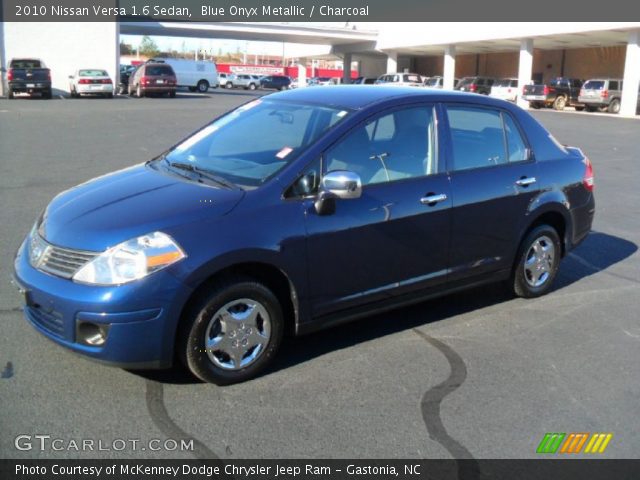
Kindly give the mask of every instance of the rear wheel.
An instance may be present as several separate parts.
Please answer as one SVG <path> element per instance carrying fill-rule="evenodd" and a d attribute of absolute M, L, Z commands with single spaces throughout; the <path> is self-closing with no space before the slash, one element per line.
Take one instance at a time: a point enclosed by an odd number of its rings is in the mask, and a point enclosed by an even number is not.
<path fill-rule="evenodd" d="M 13 90 L 10 88 L 9 87 L 7 95 L 9 100 L 15 99 Z"/>
<path fill-rule="evenodd" d="M 254 83 L 250 83 L 249 86 L 249 90 L 254 90 L 256 89 L 256 85 Z"/>
<path fill-rule="evenodd" d="M 618 114 L 619 113 L 621 104 L 620 105 L 620 100 L 616 98 L 612 99 L 608 107 L 607 111 L 610 113 L 614 114 Z"/>
<path fill-rule="evenodd" d="M 201 93 L 205 93 L 208 91 L 209 87 L 209 83 L 205 80 L 200 80 L 197 85 L 197 90 Z"/>
<path fill-rule="evenodd" d="M 557 274 L 562 251 L 559 237 L 555 229 L 548 225 L 540 225 L 529 232 L 521 244 L 512 276 L 511 282 L 514 293 L 519 297 L 532 298 L 544 295 L 550 291 L 554 280 Z"/>
<path fill-rule="evenodd" d="M 230 89 L 234 88 L 233 87 L 233 84 L 230 82 L 226 82 L 225 87 L 225 88 Z"/>
<path fill-rule="evenodd" d="M 281 343 L 284 329 L 284 319 L 281 307 L 277 298 L 266 286 L 249 277 L 237 277 L 217 284 L 208 292 L 197 298 L 187 310 L 179 336 L 178 351 L 182 354 L 184 362 L 194 375 L 202 380 L 222 385 L 240 382 L 250 379 L 267 367 L 274 357 Z"/>
<path fill-rule="evenodd" d="M 566 97 L 562 96 L 557 96 L 553 103 L 553 108 L 556 110 L 560 111 L 564 110 L 564 109 L 566 105 Z"/>
<path fill-rule="evenodd" d="M 144 92 L 141 87 L 139 83 L 136 89 L 136 95 L 138 98 L 142 98 L 144 96 Z"/>

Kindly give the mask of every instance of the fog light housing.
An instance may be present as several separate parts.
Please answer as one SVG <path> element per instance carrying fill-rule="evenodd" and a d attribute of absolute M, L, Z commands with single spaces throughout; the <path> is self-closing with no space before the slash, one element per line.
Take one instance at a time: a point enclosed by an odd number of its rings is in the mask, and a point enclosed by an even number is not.
<path fill-rule="evenodd" d="M 76 329 L 76 338 L 77 342 L 87 345 L 96 347 L 100 347 L 104 345 L 107 339 L 110 325 L 106 324 L 99 324 L 83 321 L 78 323 Z"/>

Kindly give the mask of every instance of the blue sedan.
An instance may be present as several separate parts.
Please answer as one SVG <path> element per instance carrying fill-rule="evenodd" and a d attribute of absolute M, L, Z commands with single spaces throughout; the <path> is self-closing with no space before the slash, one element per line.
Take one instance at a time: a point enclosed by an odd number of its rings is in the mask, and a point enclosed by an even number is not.
<path fill-rule="evenodd" d="M 87 182 L 56 196 L 36 221 L 15 257 L 15 280 L 24 297 L 24 315 L 37 331 L 71 350 L 100 361 L 129 368 L 168 367 L 179 357 L 198 378 L 221 385 L 244 381 L 262 372 L 274 358 L 286 334 L 299 335 L 377 312 L 490 282 L 505 281 L 516 295 L 531 299 L 551 291 L 562 257 L 588 236 L 595 212 L 591 161 L 578 149 L 561 145 L 529 114 L 512 104 L 478 95 L 385 86 L 337 86 L 330 89 L 299 89 L 261 97 L 226 113 L 153 160 Z"/>

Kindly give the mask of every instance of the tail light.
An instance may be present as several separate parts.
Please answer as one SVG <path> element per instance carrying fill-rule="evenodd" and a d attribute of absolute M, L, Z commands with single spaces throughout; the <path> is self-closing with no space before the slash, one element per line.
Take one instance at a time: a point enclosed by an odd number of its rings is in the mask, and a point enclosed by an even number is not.
<path fill-rule="evenodd" d="M 101 82 L 103 84 L 112 84 L 112 83 L 111 79 L 102 79 Z"/>
<path fill-rule="evenodd" d="M 146 84 L 151 82 L 150 81 L 149 77 L 143 76 L 142 76 L 140 80 L 141 85 L 142 84 Z"/>
<path fill-rule="evenodd" d="M 543 95 L 547 96 L 550 92 L 549 86 L 545 85 L 543 91 Z"/>
<path fill-rule="evenodd" d="M 585 94 L 585 90 L 583 89 L 581 89 L 579 95 L 580 96 L 584 96 Z"/>
<path fill-rule="evenodd" d="M 586 190 L 593 191 L 594 185 L 594 176 L 593 167 L 591 162 L 586 156 L 583 162 L 585 165 L 585 170 L 583 178 L 583 184 Z"/>
<path fill-rule="evenodd" d="M 471 84 L 469 90 L 471 92 L 476 92 L 477 89 L 477 85 L 475 84 Z"/>
<path fill-rule="evenodd" d="M 12 81 L 13 79 L 13 69 L 9 69 L 7 75 L 7 79 L 8 81 Z"/>
<path fill-rule="evenodd" d="M 50 71 L 47 71 L 47 80 L 50 81 L 51 81 L 51 75 Z"/>
<path fill-rule="evenodd" d="M 600 96 L 603 98 L 607 98 L 609 97 L 609 93 L 608 90 L 602 90 Z"/>
<path fill-rule="evenodd" d="M 77 82 L 80 84 L 88 84 L 91 82 L 87 79 L 81 79 Z"/>

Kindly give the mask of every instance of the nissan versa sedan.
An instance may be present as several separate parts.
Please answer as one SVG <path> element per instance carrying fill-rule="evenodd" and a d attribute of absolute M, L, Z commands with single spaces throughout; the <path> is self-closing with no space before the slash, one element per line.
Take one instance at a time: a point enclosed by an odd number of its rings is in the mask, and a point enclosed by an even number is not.
<path fill-rule="evenodd" d="M 588 236 L 594 215 L 594 179 L 591 163 L 579 149 L 561 145 L 532 116 L 513 104 L 479 95 L 412 88 L 375 86 L 338 86 L 328 89 L 298 89 L 262 97 L 221 116 L 154 159 L 84 183 L 56 196 L 41 214 L 15 256 L 15 279 L 23 296 L 25 317 L 37 331 L 59 344 L 94 359 L 129 368 L 168 367 L 178 358 L 200 379 L 222 385 L 247 380 L 265 369 L 276 355 L 286 334 L 299 335 L 384 310 L 490 282 L 505 282 L 516 295 L 529 298 L 549 293 L 563 256 Z"/>

